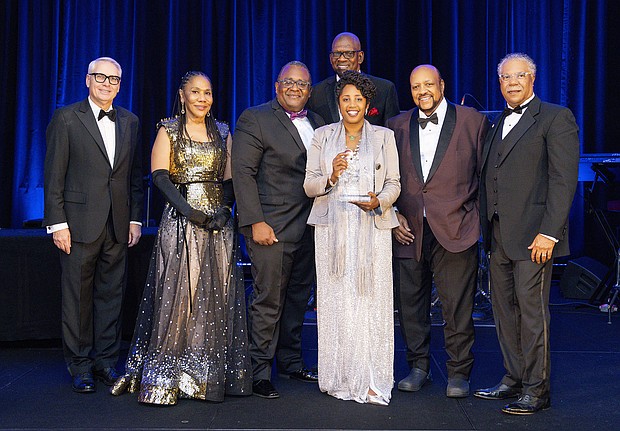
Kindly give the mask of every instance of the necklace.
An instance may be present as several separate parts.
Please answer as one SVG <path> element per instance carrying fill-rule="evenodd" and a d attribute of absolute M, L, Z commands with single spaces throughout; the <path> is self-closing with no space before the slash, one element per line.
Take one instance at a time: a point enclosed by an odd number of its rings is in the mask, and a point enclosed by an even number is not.
<path fill-rule="evenodd" d="M 350 141 L 353 141 L 360 137 L 362 133 L 361 132 L 355 135 L 351 134 L 350 135 L 347 131 L 347 135 Z"/>

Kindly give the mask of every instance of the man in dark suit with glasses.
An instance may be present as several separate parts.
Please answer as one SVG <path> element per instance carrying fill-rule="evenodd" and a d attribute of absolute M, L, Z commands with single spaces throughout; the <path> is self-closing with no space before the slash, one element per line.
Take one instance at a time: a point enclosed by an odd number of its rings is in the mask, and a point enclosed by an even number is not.
<path fill-rule="evenodd" d="M 351 33 L 346 32 L 338 35 L 334 38 L 329 56 L 332 67 L 336 74 L 318 83 L 312 90 L 312 98 L 308 101 L 307 108 L 321 116 L 326 123 L 338 122 L 341 118 L 336 99 L 335 86 L 337 81 L 344 71 L 349 70 L 360 72 L 360 67 L 364 60 L 364 53 L 361 49 L 361 44 L 358 37 Z M 365 75 L 375 84 L 377 91 L 376 95 L 370 103 L 365 118 L 373 125 L 385 126 L 386 120 L 400 113 L 399 105 L 395 85 L 391 81 L 369 75 Z"/>
<path fill-rule="evenodd" d="M 80 393 L 95 392 L 94 377 L 111 386 L 118 376 L 115 368 L 120 350 L 120 319 L 126 264 L 127 247 L 135 246 L 140 240 L 143 200 L 139 118 L 127 110 L 111 104 L 119 91 L 122 72 L 120 65 L 112 58 L 102 57 L 90 62 L 85 80 L 89 95 L 82 101 L 56 110 L 47 129 L 47 149 L 45 161 L 45 224 L 60 252 L 62 301 L 62 330 L 65 361 L 73 380 L 73 391 Z"/>
<path fill-rule="evenodd" d="M 307 154 L 315 129 L 325 123 L 318 115 L 304 109 L 312 90 L 310 73 L 305 65 L 297 60 L 286 64 L 281 70 L 275 83 L 276 97 L 269 102 L 246 109 L 237 120 L 232 149 L 233 182 L 238 210 L 240 231 L 244 234 L 249 255 L 252 262 L 253 292 L 249 313 L 250 354 L 253 368 L 253 394 L 265 398 L 278 398 L 279 394 L 271 383 L 272 363 L 275 356 L 280 374 L 299 381 L 317 383 L 318 375 L 305 367 L 301 354 L 301 333 L 307 304 L 315 277 L 313 231 L 307 223 L 312 203 L 305 193 L 303 187 L 307 158 Z"/>

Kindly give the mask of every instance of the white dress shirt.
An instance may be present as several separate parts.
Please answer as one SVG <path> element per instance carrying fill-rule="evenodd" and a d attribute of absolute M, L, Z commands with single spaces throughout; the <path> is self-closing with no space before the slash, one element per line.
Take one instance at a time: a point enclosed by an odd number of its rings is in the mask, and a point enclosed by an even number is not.
<path fill-rule="evenodd" d="M 432 165 L 437 147 L 441 131 L 447 110 L 447 103 L 444 97 L 434 112 L 437 114 L 438 124 L 434 124 L 429 121 L 424 129 L 418 124 L 419 132 L 420 157 L 422 168 L 423 180 L 426 181 Z M 427 118 L 429 117 L 419 109 L 419 118 Z"/>
<path fill-rule="evenodd" d="M 306 150 L 309 150 L 312 140 L 314 133 L 314 129 L 308 118 L 296 118 L 292 120 L 293 125 L 296 127 L 299 133 Z M 291 115 L 287 113 L 289 119 Z"/>
<path fill-rule="evenodd" d="M 103 140 L 111 167 L 113 167 L 114 163 L 115 149 L 116 145 L 115 122 L 111 121 L 106 115 L 100 120 L 98 119 L 99 113 L 102 109 L 93 102 L 89 96 L 88 98 L 89 104 L 94 115 Z M 114 108 L 110 107 L 106 112 L 107 112 Z"/>
<path fill-rule="evenodd" d="M 520 114 L 514 112 L 508 115 L 504 118 L 504 122 L 502 132 L 502 139 L 504 139 L 508 133 L 512 130 L 522 117 L 523 113 L 529 108 L 525 107 Z M 532 96 L 524 101 L 521 105 L 527 104 L 531 102 L 535 96 L 533 93 Z M 508 104 L 507 107 L 512 109 Z"/>

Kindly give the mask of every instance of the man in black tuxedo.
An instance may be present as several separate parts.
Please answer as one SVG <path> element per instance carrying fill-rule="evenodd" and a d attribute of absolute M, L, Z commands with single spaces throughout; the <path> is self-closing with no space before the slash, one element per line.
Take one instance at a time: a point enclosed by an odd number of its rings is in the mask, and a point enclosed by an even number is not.
<path fill-rule="evenodd" d="M 504 405 L 503 412 L 511 414 L 531 414 L 550 407 L 550 391 L 549 298 L 553 258 L 569 254 L 568 229 L 568 217 L 577 183 L 579 158 L 579 135 L 574 116 L 569 109 L 541 101 L 534 93 L 536 66 L 530 57 L 520 52 L 505 57 L 498 65 L 500 88 L 508 106 L 502 115 L 497 119 L 487 137 L 483 158 L 483 166 L 481 182 L 481 215 L 485 246 L 490 252 L 490 273 L 493 296 L 492 303 L 498 337 L 503 355 L 506 374 L 496 386 L 476 391 L 475 396 L 486 399 L 503 399 L 518 397 L 517 401 Z"/>
<path fill-rule="evenodd" d="M 340 76 L 344 71 L 349 70 L 360 72 L 360 66 L 364 60 L 364 53 L 361 49 L 361 44 L 358 37 L 352 33 L 344 32 L 334 38 L 329 56 L 331 65 L 336 75 L 322 81 L 313 87 L 312 98 L 308 101 L 307 108 L 321 116 L 326 123 L 338 122 L 341 118 L 335 94 L 335 85 Z M 391 81 L 369 75 L 365 75 L 375 83 L 377 89 L 376 96 L 371 100 L 365 118 L 373 125 L 385 126 L 388 119 L 400 113 L 399 104 L 395 86 Z"/>
<path fill-rule="evenodd" d="M 80 393 L 95 392 L 95 377 L 109 386 L 119 377 L 115 369 L 120 347 L 120 318 L 125 276 L 127 247 L 134 246 L 140 240 L 143 200 L 139 120 L 132 112 L 111 104 L 119 91 L 122 72 L 120 65 L 112 58 L 102 57 L 90 62 L 85 80 L 89 91 L 88 98 L 55 111 L 46 133 L 47 147 L 45 162 L 45 223 L 60 251 L 62 300 L 62 327 L 64 356 L 73 381 L 73 390 Z"/>
<path fill-rule="evenodd" d="M 311 228 L 306 224 L 313 201 L 306 196 L 303 187 L 308 149 L 315 129 L 325 123 L 318 115 L 304 109 L 312 90 L 310 73 L 303 63 L 294 60 L 282 68 L 275 83 L 276 98 L 267 103 L 246 109 L 238 119 L 233 139 L 232 156 L 233 180 L 241 230 L 245 237 L 248 252 L 252 262 L 253 297 L 249 312 L 250 353 L 252 360 L 254 380 L 253 394 L 266 398 L 276 398 L 280 396 L 271 383 L 272 360 L 277 357 L 279 372 L 288 377 L 307 382 L 316 382 L 319 376 L 304 366 L 301 355 L 301 333 L 305 311 L 315 277 L 314 262 L 314 242 Z"/>

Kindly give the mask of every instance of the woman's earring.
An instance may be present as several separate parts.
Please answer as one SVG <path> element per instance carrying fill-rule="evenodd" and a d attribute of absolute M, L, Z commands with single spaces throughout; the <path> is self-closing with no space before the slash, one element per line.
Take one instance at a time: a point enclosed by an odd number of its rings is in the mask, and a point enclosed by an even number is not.
<path fill-rule="evenodd" d="M 206 116 L 209 117 L 211 116 L 211 114 L 209 110 Z"/>
<path fill-rule="evenodd" d="M 181 106 L 181 112 L 180 110 L 181 114 L 183 114 L 184 116 L 185 112 L 184 103 L 182 101 Z"/>

